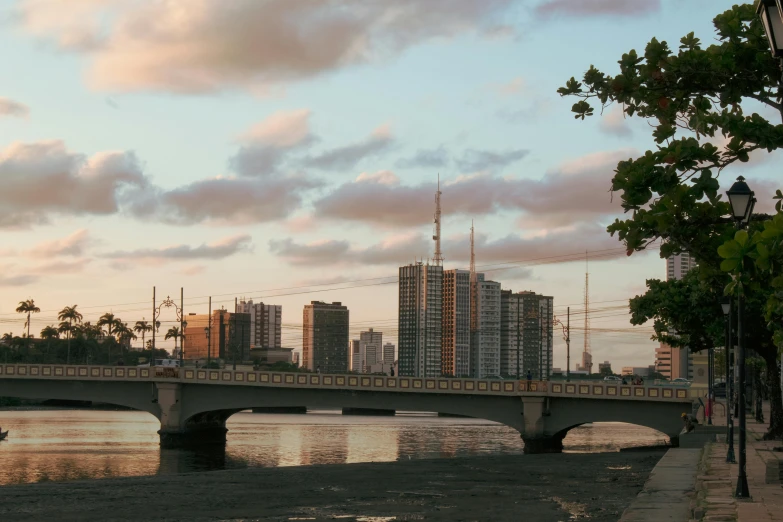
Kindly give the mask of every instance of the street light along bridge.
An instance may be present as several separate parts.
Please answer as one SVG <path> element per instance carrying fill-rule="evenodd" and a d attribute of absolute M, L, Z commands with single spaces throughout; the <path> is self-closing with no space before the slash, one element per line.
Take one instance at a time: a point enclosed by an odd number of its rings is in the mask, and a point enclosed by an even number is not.
<path fill-rule="evenodd" d="M 149 412 L 161 421 L 160 440 L 163 447 L 226 442 L 225 422 L 234 413 L 255 407 L 274 407 L 353 408 L 435 412 L 462 415 L 499 422 L 520 431 L 527 453 L 561 452 L 563 440 L 569 430 L 583 424 L 595 422 L 624 422 L 650 427 L 667 435 L 676 446 L 682 426 L 681 413 L 692 411 L 691 389 L 674 386 L 634 386 L 595 381 L 570 382 L 457 379 L 430 379 L 366 375 L 260 372 L 186 368 L 0 364 L 0 395 L 31 399 L 55 399 L 105 402 Z"/>

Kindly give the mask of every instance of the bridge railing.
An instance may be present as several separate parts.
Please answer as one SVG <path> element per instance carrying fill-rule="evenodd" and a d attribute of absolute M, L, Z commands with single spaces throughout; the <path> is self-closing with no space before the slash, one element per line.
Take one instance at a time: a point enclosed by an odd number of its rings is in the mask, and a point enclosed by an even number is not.
<path fill-rule="evenodd" d="M 682 401 L 691 400 L 690 389 L 676 386 L 644 385 L 637 386 L 617 384 L 600 381 L 576 381 L 572 382 L 511 380 L 492 380 L 452 378 L 447 379 L 345 374 L 327 374 L 243 371 L 188 368 L 65 365 L 0 364 L 0 379 L 111 381 L 146 381 L 188 383 L 211 385 L 336 389 L 370 392 L 383 392 L 523 396 L 535 396 L 653 401 Z"/>

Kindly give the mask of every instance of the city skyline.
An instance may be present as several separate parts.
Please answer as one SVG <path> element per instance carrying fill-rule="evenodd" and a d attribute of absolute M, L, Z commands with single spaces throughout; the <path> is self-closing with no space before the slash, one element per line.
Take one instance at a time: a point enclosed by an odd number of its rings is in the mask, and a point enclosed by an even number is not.
<path fill-rule="evenodd" d="M 672 1 L 653 2 L 636 17 L 620 11 L 573 12 L 566 7 L 513 10 L 515 2 L 465 2 L 421 31 L 416 8 L 390 24 L 383 7 L 374 7 L 349 42 L 369 42 L 361 57 L 338 45 L 312 69 L 304 66 L 293 42 L 282 42 L 283 54 L 253 62 L 251 71 L 234 62 L 225 78 L 210 63 L 193 63 L 194 70 L 180 70 L 182 81 L 162 74 L 142 37 L 123 33 L 121 22 L 140 15 L 169 20 L 170 12 L 138 12 L 129 4 L 101 10 L 96 2 L 77 2 L 66 9 L 54 2 L 20 2 L 1 8 L 0 55 L 11 69 L 29 72 L 5 78 L 0 86 L 0 174 L 8 189 L 0 199 L 0 332 L 21 333 L 24 319 L 13 311 L 19 301 L 34 298 L 43 311 L 31 319 L 36 336 L 64 306 L 78 304 L 87 321 L 111 311 L 128 323 L 151 318 L 151 289 L 156 285 L 160 298 L 185 288 L 185 313 L 207 314 L 207 296 L 213 295 L 213 307 L 231 310 L 236 296 L 282 305 L 282 346 L 301 347 L 301 307 L 312 299 L 343 302 L 353 312 L 350 336 L 373 326 L 395 344 L 397 266 L 433 256 L 432 219 L 438 171 L 441 176 L 443 269 L 468 269 L 470 220 L 475 219 L 477 268 L 509 290 L 531 290 L 555 298 L 555 315 L 580 313 L 584 251 L 589 249 L 594 360 L 611 359 L 618 367 L 650 364 L 656 347 L 647 328 L 632 330 L 622 309 L 628 298 L 643 292 L 645 278 L 666 278 L 665 264 L 654 251 L 626 257 L 621 243 L 604 229 L 621 211 L 607 192 L 614 164 L 652 146 L 642 122 L 625 121 L 614 108 L 588 124 L 575 122 L 554 90 L 593 61 L 602 69 L 615 68 L 616 49 L 639 49 L 653 36 L 675 42 L 692 28 L 705 40 L 713 35 L 709 20 L 697 17 L 699 5 L 683 7 Z M 761 196 L 764 176 L 775 157 L 741 167 Z M 556 29 L 571 41 L 554 43 L 558 61 L 533 52 Z M 260 28 L 269 14 L 260 7 L 241 12 L 251 28 Z M 209 33 L 209 21 L 188 19 L 183 35 Z M 555 334 L 553 367 L 565 367 L 565 343 Z M 575 46 L 611 26 L 615 33 L 612 41 Z M 134 57 L 120 55 L 100 38 L 135 49 Z M 578 326 L 572 323 L 572 348 L 581 344 Z M 716 13 L 734 2 L 706 2 Z M 124 64 L 137 74 L 121 74 L 112 64 Z M 379 51 L 391 40 L 400 45 L 387 53 Z M 318 20 L 318 11 L 307 11 L 303 20 Z M 18 171 L 28 176 L 29 186 L 18 181 Z M 43 197 L 56 182 L 57 194 Z M 278 72 L 293 63 L 289 76 Z M 229 50 L 238 43 L 226 36 Z"/>

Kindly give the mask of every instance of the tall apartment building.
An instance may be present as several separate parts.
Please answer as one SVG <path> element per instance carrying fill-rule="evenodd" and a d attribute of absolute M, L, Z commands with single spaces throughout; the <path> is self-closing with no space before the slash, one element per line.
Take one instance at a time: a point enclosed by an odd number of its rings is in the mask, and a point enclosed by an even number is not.
<path fill-rule="evenodd" d="M 311 371 L 319 370 L 323 373 L 346 373 L 349 368 L 349 356 L 347 348 L 349 339 L 349 310 L 339 302 L 327 303 L 313 300 L 310 305 L 305 305 L 303 311 L 303 337 L 302 366 Z"/>
<path fill-rule="evenodd" d="M 369 366 L 381 363 L 383 362 L 383 355 L 382 332 L 375 332 L 371 327 L 368 331 L 360 332 L 360 350 L 364 357 L 364 363 L 362 368 L 360 371 L 367 374 Z"/>
<path fill-rule="evenodd" d="M 534 379 L 547 378 L 552 373 L 553 350 L 553 297 L 540 295 L 529 291 L 514 293 L 507 289 L 501 293 L 500 373 L 505 376 L 526 376 L 529 370 Z"/>
<path fill-rule="evenodd" d="M 471 310 L 472 323 L 471 340 L 471 349 L 472 373 L 475 378 L 483 378 L 500 376 L 501 372 L 501 284 L 493 281 L 476 281 L 473 290 L 476 296 L 472 301 L 476 311 Z"/>
<path fill-rule="evenodd" d="M 387 342 L 383 346 L 383 363 L 389 365 L 393 365 L 395 361 L 395 345 Z"/>
<path fill-rule="evenodd" d="M 656 350 L 656 357 L 655 366 L 656 370 L 668 379 L 682 378 L 693 379 L 694 374 L 693 355 L 688 347 L 673 347 L 662 343 Z M 676 255 L 671 256 L 666 260 L 667 274 L 667 281 L 682 279 L 686 273 L 697 266 L 695 259 L 686 251 Z"/>
<path fill-rule="evenodd" d="M 443 266 L 417 263 L 399 268 L 399 293 L 398 346 L 399 376 L 436 377 L 441 376 L 443 270 Z"/>
<path fill-rule="evenodd" d="M 184 358 L 188 360 L 217 359 L 244 361 L 250 360 L 251 338 L 250 315 L 245 313 L 231 313 L 225 310 L 214 310 L 211 317 L 207 314 L 191 314 L 186 317 Z"/>
<path fill-rule="evenodd" d="M 443 375 L 462 376 L 472 376 L 471 353 L 471 287 L 469 270 L 448 270 L 443 272 L 443 301 L 442 358 L 441 365 Z M 484 282 L 484 274 L 476 273 L 477 281 Z"/>
<path fill-rule="evenodd" d="M 263 303 L 258 303 L 254 304 L 252 300 L 248 301 L 243 300 L 238 303 L 236 312 L 242 313 L 246 313 L 250 315 L 250 323 L 251 345 L 254 348 L 282 348 L 281 337 L 282 305 L 267 305 Z"/>
<path fill-rule="evenodd" d="M 361 347 L 359 339 L 354 339 L 349 342 L 349 352 L 350 370 L 356 372 L 362 372 L 365 365 L 365 359 L 361 351 Z"/>

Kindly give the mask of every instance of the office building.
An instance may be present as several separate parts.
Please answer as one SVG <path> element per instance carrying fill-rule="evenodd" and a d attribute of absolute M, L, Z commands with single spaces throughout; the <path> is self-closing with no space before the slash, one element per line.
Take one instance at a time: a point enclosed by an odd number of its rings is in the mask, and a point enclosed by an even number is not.
<path fill-rule="evenodd" d="M 349 310 L 339 302 L 327 303 L 313 300 L 310 305 L 305 305 L 303 312 L 303 348 L 302 353 L 303 367 L 311 371 L 319 371 L 323 373 L 346 373 L 349 369 L 349 356 L 347 348 L 349 339 Z"/>
<path fill-rule="evenodd" d="M 383 364 L 393 365 L 395 361 L 395 345 L 387 342 L 383 346 Z"/>
<path fill-rule="evenodd" d="M 278 305 L 267 305 L 263 303 L 255 303 L 251 300 L 249 301 L 241 300 L 237 306 L 236 312 L 249 314 L 250 320 L 251 346 L 254 348 L 282 348 L 281 335 L 282 306 Z"/>
<path fill-rule="evenodd" d="M 382 332 L 375 332 L 371 327 L 368 331 L 360 332 L 360 350 L 364 357 L 364 363 L 361 372 L 366 373 L 370 365 L 378 364 L 383 362 L 383 353 Z"/>
<path fill-rule="evenodd" d="M 501 284 L 493 281 L 476 281 L 473 286 L 475 297 L 472 304 L 475 306 L 475 310 L 471 310 L 471 349 L 472 375 L 477 378 L 498 377 L 501 373 Z"/>
<path fill-rule="evenodd" d="M 442 314 L 443 266 L 417 263 L 399 268 L 399 291 L 398 348 L 399 374 L 403 376 L 426 377 L 437 377 L 441 375 Z"/>
<path fill-rule="evenodd" d="M 298 367 L 300 364 L 300 353 L 298 352 L 293 352 L 292 355 L 292 364 L 293 364 Z"/>
<path fill-rule="evenodd" d="M 598 366 L 599 373 L 602 373 L 613 374 L 612 368 L 611 367 L 611 363 L 608 361 L 604 361 L 603 363 L 599 363 Z"/>
<path fill-rule="evenodd" d="M 184 359 L 191 360 L 224 359 L 224 360 L 242 362 L 251 360 L 251 341 L 250 314 L 244 313 L 231 313 L 225 310 L 214 310 L 211 317 L 207 314 L 191 314 L 186 317 Z"/>
<path fill-rule="evenodd" d="M 534 379 L 546 379 L 552 372 L 553 350 L 553 297 L 541 295 L 531 291 L 526 291 L 515 293 L 509 290 L 501 291 L 500 360 L 500 375 L 525 377 L 529 371 Z"/>
<path fill-rule="evenodd" d="M 270 365 L 278 362 L 291 364 L 293 361 L 293 348 L 282 348 L 264 347 L 262 348 L 251 348 L 250 353 L 252 361 L 261 364 Z"/>
<path fill-rule="evenodd" d="M 671 256 L 666 260 L 667 268 L 667 280 L 679 280 L 683 278 L 686 273 L 697 265 L 695 260 L 688 252 L 682 252 L 682 253 Z"/>

